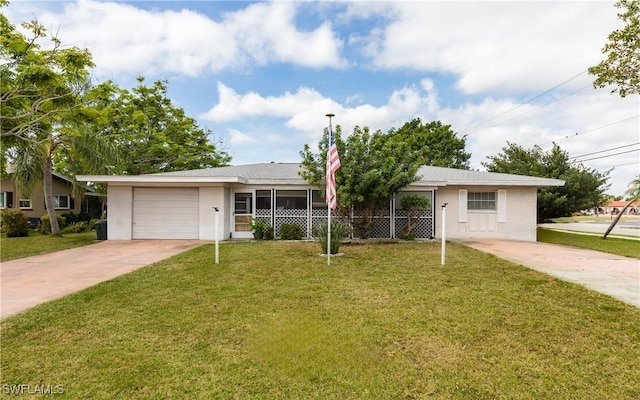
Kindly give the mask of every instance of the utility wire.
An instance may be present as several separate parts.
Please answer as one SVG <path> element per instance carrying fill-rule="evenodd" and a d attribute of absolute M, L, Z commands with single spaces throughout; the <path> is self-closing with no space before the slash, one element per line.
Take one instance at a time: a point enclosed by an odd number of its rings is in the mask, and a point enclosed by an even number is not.
<path fill-rule="evenodd" d="M 599 159 L 606 158 L 619 155 L 626 154 L 634 152 L 639 152 L 640 150 L 640 149 L 633 149 L 635 150 L 630 150 L 622 152 L 592 158 L 588 159 L 580 160 L 574 160 L 573 163 L 580 163 Z"/>
<path fill-rule="evenodd" d="M 575 135 L 567 135 L 563 138 L 553 140 L 540 145 L 541 148 L 549 144 L 557 143 L 568 139 L 573 138 L 601 129 L 618 124 L 624 122 L 640 117 L 640 113 L 639 115 L 635 115 L 624 119 L 613 122 L 594 128 L 586 130 L 580 133 L 575 132 Z"/>
<path fill-rule="evenodd" d="M 553 91 L 571 81 L 585 74 L 589 70 L 584 70 L 578 74 L 533 97 L 530 99 L 504 112 L 498 114 L 488 119 L 475 124 L 468 128 L 464 130 L 464 134 L 469 134 L 469 129 L 476 128 L 494 120 L 504 115 L 512 112 L 516 110 L 524 105 L 532 102 Z"/>
<path fill-rule="evenodd" d="M 640 144 L 640 142 L 635 142 L 637 143 L 633 143 L 608 149 L 604 150 L 602 150 L 590 153 L 582 154 L 583 155 L 569 157 L 569 159 L 575 159 L 583 157 L 601 153 L 607 152 L 624 148 L 637 145 Z"/>

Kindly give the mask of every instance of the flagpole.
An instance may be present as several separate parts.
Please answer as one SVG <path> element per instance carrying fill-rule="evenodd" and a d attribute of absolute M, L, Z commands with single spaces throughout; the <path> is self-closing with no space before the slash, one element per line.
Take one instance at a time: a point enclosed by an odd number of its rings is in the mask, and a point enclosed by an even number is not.
<path fill-rule="evenodd" d="M 327 232 L 327 265 L 330 266 L 331 262 L 331 202 L 327 200 L 328 219 L 327 223 L 328 225 Z M 331 163 L 329 154 L 331 150 L 332 133 L 332 129 L 331 118 L 336 115 L 329 113 L 325 115 L 329 118 L 329 132 L 327 152 L 326 178 L 328 180 L 331 169 Z"/>

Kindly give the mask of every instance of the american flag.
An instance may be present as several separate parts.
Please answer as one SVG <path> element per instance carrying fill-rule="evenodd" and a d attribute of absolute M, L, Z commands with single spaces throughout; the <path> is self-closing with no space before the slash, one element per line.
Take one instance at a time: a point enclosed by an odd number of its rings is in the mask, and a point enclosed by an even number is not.
<path fill-rule="evenodd" d="M 341 166 L 334 135 L 330 127 L 329 138 L 329 149 L 327 153 L 326 178 L 326 201 L 331 209 L 335 209 L 337 205 L 336 188 L 335 173 Z"/>

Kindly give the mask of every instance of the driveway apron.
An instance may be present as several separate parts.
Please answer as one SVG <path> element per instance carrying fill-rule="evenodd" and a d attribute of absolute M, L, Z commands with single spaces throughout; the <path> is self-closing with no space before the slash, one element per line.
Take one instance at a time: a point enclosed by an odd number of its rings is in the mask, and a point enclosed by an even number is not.
<path fill-rule="evenodd" d="M 3 262 L 0 269 L 1 289 L 1 301 L 0 318 L 2 319 L 25 310 L 38 304 L 55 299 L 110 279 L 172 256 L 205 243 L 197 240 L 140 240 L 130 241 L 108 240 L 100 243 L 62 251 Z"/>
<path fill-rule="evenodd" d="M 479 240 L 464 242 L 471 247 L 489 253 L 569 282 L 577 283 L 596 291 L 609 295 L 626 303 L 640 307 L 640 260 L 601 252 L 538 242 L 523 242 L 491 239 Z"/>

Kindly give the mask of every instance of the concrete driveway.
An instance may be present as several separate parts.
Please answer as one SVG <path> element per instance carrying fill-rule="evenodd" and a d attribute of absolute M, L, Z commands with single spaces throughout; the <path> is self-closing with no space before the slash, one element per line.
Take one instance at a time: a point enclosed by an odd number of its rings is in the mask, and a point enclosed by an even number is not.
<path fill-rule="evenodd" d="M 579 284 L 591 289 L 611 296 L 629 304 L 640 307 L 640 260 L 601 252 L 538 242 L 524 242 L 501 240 L 476 240 L 464 242 L 468 246 L 480 250 L 545 273 L 563 280 Z"/>
<path fill-rule="evenodd" d="M 36 256 L 2 262 L 0 274 L 1 284 L 1 297 L 0 320 L 41 303 L 61 297 L 161 260 L 195 247 L 205 244 L 205 242 L 194 240 L 142 240 L 128 241 L 108 240 L 97 244 Z"/>

